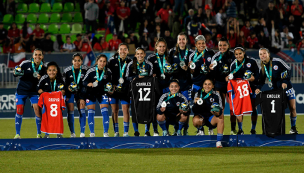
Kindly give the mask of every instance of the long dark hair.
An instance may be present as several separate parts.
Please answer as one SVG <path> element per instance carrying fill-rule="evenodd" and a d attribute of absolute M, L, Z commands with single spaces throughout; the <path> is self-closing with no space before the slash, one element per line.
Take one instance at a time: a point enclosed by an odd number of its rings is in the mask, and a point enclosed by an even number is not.
<path fill-rule="evenodd" d="M 168 62 L 168 47 L 166 42 L 164 38 L 160 37 L 156 42 L 155 44 L 155 48 L 154 53 L 157 53 L 157 49 L 156 48 L 158 44 L 158 43 L 163 42 L 164 42 L 166 46 L 166 50 L 164 54 L 165 56 L 165 58 Z"/>
<path fill-rule="evenodd" d="M 274 31 L 278 33 L 278 36 L 275 36 L 275 42 L 280 44 L 278 45 L 281 45 L 281 37 L 280 33 L 278 29 L 277 29 Z"/>
<path fill-rule="evenodd" d="M 56 37 L 57 42 L 59 46 L 59 50 L 61 47 L 64 43 L 62 40 L 62 35 L 60 34 L 59 33 Z"/>
<path fill-rule="evenodd" d="M 95 67 L 98 63 L 98 60 L 101 58 L 105 58 L 106 60 L 106 64 L 104 68 L 106 74 L 107 72 L 107 67 L 108 65 L 107 60 L 107 56 L 105 54 L 101 54 L 96 57 L 96 61 L 94 65 Z"/>
<path fill-rule="evenodd" d="M 134 55 L 132 67 L 134 73 L 135 71 L 136 73 L 137 67 L 137 59 Z M 142 50 L 145 54 L 145 50 L 143 48 L 139 47 L 138 47 L 135 52 L 135 55 L 137 51 L 140 50 Z M 145 61 L 145 60 L 144 59 L 144 61 Z"/>
<path fill-rule="evenodd" d="M 59 67 L 57 63 L 53 61 L 51 62 L 50 62 L 47 64 L 46 73 L 48 69 L 50 66 L 55 66 L 57 69 L 57 73 L 55 79 L 58 80 L 58 83 L 63 83 L 63 77 Z"/>

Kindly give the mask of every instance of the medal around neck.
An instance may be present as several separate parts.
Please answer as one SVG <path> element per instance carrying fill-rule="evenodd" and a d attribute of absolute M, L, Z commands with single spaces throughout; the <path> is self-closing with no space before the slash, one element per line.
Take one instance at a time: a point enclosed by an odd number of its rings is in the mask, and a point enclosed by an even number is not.
<path fill-rule="evenodd" d="M 98 86 L 98 82 L 97 79 L 94 83 L 93 81 L 93 87 L 97 87 Z"/>
<path fill-rule="evenodd" d="M 38 72 L 34 72 L 33 75 L 34 78 L 37 78 L 39 73 Z"/>
<path fill-rule="evenodd" d="M 216 63 L 218 62 L 214 60 L 212 63 L 213 67 L 212 68 L 216 67 L 218 63 Z"/>
<path fill-rule="evenodd" d="M 163 106 L 163 108 L 167 106 L 167 104 L 164 100 L 161 105 L 162 108 Z"/>
<path fill-rule="evenodd" d="M 124 83 L 124 79 L 123 78 L 119 78 L 119 83 L 122 84 Z"/>
<path fill-rule="evenodd" d="M 183 61 L 180 62 L 180 67 L 184 67 L 185 66 L 185 62 Z"/>
<path fill-rule="evenodd" d="M 202 98 L 199 98 L 199 100 L 197 102 L 198 105 L 202 105 L 203 103 L 203 102 Z"/>
<path fill-rule="evenodd" d="M 231 80 L 234 78 L 233 74 L 231 72 L 228 76 L 228 79 Z"/>
<path fill-rule="evenodd" d="M 161 79 L 165 80 L 164 79 L 166 78 L 164 74 L 161 74 Z"/>
<path fill-rule="evenodd" d="M 268 84 L 269 88 L 272 88 L 273 85 L 272 82 L 269 82 Z"/>
<path fill-rule="evenodd" d="M 190 65 L 190 69 L 194 70 L 196 67 L 195 63 L 193 61 Z"/>

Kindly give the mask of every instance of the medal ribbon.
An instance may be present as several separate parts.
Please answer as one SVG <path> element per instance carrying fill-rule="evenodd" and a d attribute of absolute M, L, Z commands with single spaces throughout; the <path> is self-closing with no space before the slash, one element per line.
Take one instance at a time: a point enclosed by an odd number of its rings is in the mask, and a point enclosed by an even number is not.
<path fill-rule="evenodd" d="M 200 99 L 201 98 L 204 100 L 208 98 L 212 93 L 213 90 L 211 90 L 208 94 L 207 93 L 203 99 L 202 96 L 202 95 L 204 91 L 204 90 L 203 88 L 200 95 Z"/>
<path fill-rule="evenodd" d="M 181 53 L 179 53 L 179 56 L 180 62 L 185 61 L 183 60 L 187 57 L 188 53 L 188 49 L 187 47 L 184 58 L 182 60 L 181 55 Z M 180 49 L 180 51 L 181 51 L 181 50 Z"/>
<path fill-rule="evenodd" d="M 120 56 L 118 56 L 119 65 L 120 71 L 120 78 L 123 78 L 124 73 L 126 65 L 126 60 L 124 63 L 123 67 L 121 68 Z"/>
<path fill-rule="evenodd" d="M 56 83 L 56 78 L 54 81 L 54 87 L 52 87 L 51 81 L 50 83 L 52 92 L 55 91 Z"/>
<path fill-rule="evenodd" d="M 161 74 L 164 74 L 165 69 L 164 68 L 166 63 L 165 56 L 164 54 L 163 57 L 163 64 L 162 64 L 159 56 L 157 52 L 156 54 L 158 63 L 160 68 Z"/>
<path fill-rule="evenodd" d="M 80 81 L 82 69 L 82 67 L 81 65 L 79 71 L 78 75 L 77 80 L 76 82 L 76 78 L 74 66 L 72 66 L 72 70 L 74 79 L 74 82 L 78 85 Z"/>
<path fill-rule="evenodd" d="M 38 72 L 38 74 L 41 69 L 43 64 L 42 61 L 41 61 L 37 71 L 36 70 L 33 58 L 32 60 L 31 63 L 32 61 L 32 66 L 34 73 Z"/>
<path fill-rule="evenodd" d="M 217 59 L 214 60 L 216 61 L 220 61 L 222 58 L 224 54 L 225 53 L 220 53 L 220 57 Z"/>
<path fill-rule="evenodd" d="M 268 79 L 271 84 L 272 78 L 272 63 L 270 64 L 269 73 L 268 72 L 266 66 L 264 65 L 265 72 Z"/>
<path fill-rule="evenodd" d="M 137 70 L 140 71 L 140 65 L 138 61 L 137 62 Z M 144 69 L 145 67 L 145 61 L 143 61 L 142 66 Z"/>
<path fill-rule="evenodd" d="M 236 61 L 236 69 L 234 69 L 231 73 L 231 74 L 235 74 L 238 70 L 239 72 L 239 69 L 243 66 L 245 62 L 245 57 L 243 61 L 238 67 L 237 62 L 239 61 Z"/>
<path fill-rule="evenodd" d="M 192 62 L 195 63 L 196 62 L 204 55 L 205 51 L 205 49 L 198 57 L 198 52 L 196 52 L 194 58 Z"/>
<path fill-rule="evenodd" d="M 172 95 L 170 91 L 168 98 L 165 100 L 165 102 L 171 99 L 172 98 L 176 97 L 177 93 L 176 93 Z"/>
<path fill-rule="evenodd" d="M 96 64 L 96 73 L 97 81 L 101 81 L 103 78 L 105 72 L 105 68 L 104 68 L 102 73 L 100 77 L 99 76 L 98 68 Z"/>

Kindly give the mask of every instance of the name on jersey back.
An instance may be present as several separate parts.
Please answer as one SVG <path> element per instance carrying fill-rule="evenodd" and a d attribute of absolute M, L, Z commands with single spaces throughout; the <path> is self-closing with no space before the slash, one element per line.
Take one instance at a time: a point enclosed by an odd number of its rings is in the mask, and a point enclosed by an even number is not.
<path fill-rule="evenodd" d="M 278 94 L 267 94 L 267 98 L 280 98 L 280 95 Z"/>
<path fill-rule="evenodd" d="M 136 86 L 151 86 L 151 82 L 142 82 L 140 83 L 136 83 Z"/>
<path fill-rule="evenodd" d="M 58 98 L 49 98 L 49 100 L 47 101 L 52 102 L 60 102 L 60 99 Z"/>

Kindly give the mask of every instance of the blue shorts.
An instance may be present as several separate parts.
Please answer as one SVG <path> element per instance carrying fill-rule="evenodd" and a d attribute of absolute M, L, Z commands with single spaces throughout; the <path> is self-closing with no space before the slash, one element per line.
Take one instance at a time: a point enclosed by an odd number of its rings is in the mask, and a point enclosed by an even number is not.
<path fill-rule="evenodd" d="M 112 97 L 109 98 L 110 104 L 118 104 L 120 99 L 121 104 L 123 105 L 127 105 L 131 103 L 131 98 L 128 100 L 117 98 L 110 98 Z"/>
<path fill-rule="evenodd" d="M 17 93 L 15 94 L 16 98 L 16 105 L 25 105 L 27 97 L 29 97 L 31 104 L 36 104 L 38 103 L 39 95 L 18 95 Z"/>
<path fill-rule="evenodd" d="M 290 88 L 290 89 L 286 91 L 286 96 L 288 97 L 288 101 L 289 100 L 295 99 L 295 90 L 292 88 Z"/>
<path fill-rule="evenodd" d="M 100 104 L 109 104 L 109 99 L 107 95 L 102 95 L 101 97 L 97 98 L 97 100 L 99 103 Z M 86 99 L 86 105 L 89 106 L 89 105 L 96 104 L 96 100 L 92 101 L 94 100 Z"/>
<path fill-rule="evenodd" d="M 185 96 L 186 97 L 188 101 L 189 101 L 193 100 L 191 98 L 191 90 L 184 90 L 186 91 L 181 91 L 181 94 Z M 190 92 L 190 93 L 189 94 L 189 92 Z"/>
<path fill-rule="evenodd" d="M 67 105 L 69 103 L 74 103 L 74 98 L 76 102 L 77 103 L 79 99 L 80 99 L 78 95 L 73 94 L 72 93 L 70 98 L 65 98 L 70 100 L 66 101 Z"/>

